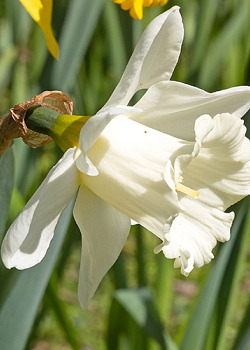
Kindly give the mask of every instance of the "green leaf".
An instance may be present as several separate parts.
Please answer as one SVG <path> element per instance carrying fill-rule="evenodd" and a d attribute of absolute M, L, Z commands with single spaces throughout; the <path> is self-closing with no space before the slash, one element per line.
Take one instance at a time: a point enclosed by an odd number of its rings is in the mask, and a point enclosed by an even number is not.
<path fill-rule="evenodd" d="M 166 259 L 165 255 L 160 253 L 156 257 L 157 265 L 157 269 L 154 282 L 154 288 L 156 295 L 155 302 L 160 315 L 161 319 L 164 323 L 169 321 L 169 317 L 171 316 L 171 308 L 174 295 L 173 285 L 174 281 L 174 274 L 173 261 L 170 259 Z"/>
<path fill-rule="evenodd" d="M 40 76 L 44 67 L 45 62 L 47 57 L 48 57 L 49 53 L 46 43 L 46 41 L 43 33 L 39 26 L 35 26 L 34 31 L 34 39 L 32 42 L 32 54 L 29 73 L 30 73 L 30 80 L 32 83 L 36 83 Z"/>
<path fill-rule="evenodd" d="M 8 210 L 11 198 L 12 191 L 13 187 L 14 177 L 14 161 L 13 150 L 11 146 L 3 155 L 0 161 L 0 209 L 1 207 L 0 214 L 0 243 L 4 232 L 5 226 L 5 225 L 7 218 Z"/>
<path fill-rule="evenodd" d="M 222 280 L 234 246 L 238 231 L 246 214 L 247 207 L 244 202 L 237 215 L 231 231 L 231 238 L 228 242 L 224 243 L 216 259 L 208 279 L 194 311 L 189 319 L 181 344 L 181 350 L 203 350 L 208 330 L 212 315 L 217 299 Z"/>
<path fill-rule="evenodd" d="M 27 101 L 29 97 L 28 86 L 28 72 L 27 65 L 21 61 L 17 61 L 14 66 L 13 69 L 12 87 L 12 91 L 11 98 L 12 98 L 11 103 L 13 105 Z"/>
<path fill-rule="evenodd" d="M 43 261 L 36 266 L 26 270 L 18 272 L 19 275 L 14 286 L 4 302 L 0 311 L 0 349 L 9 350 L 20 350 L 24 349 L 32 325 L 47 285 L 63 243 L 72 214 L 73 203 L 72 202 L 64 212 L 56 229 L 55 235 L 51 243 L 47 253 Z M 2 279 L 0 283 L 5 283 Z"/>
<path fill-rule="evenodd" d="M 196 37 L 194 43 L 194 47 L 192 53 L 192 57 L 190 69 L 189 73 L 192 74 L 198 67 L 202 61 L 204 53 L 206 50 L 214 23 L 216 16 L 219 0 L 203 0 L 199 7 L 199 11 L 197 15 L 197 22 Z"/>
<path fill-rule="evenodd" d="M 137 278 L 138 282 L 137 283 L 139 287 L 143 287 L 143 286 L 147 285 L 147 274 L 145 270 L 145 251 L 144 238 L 145 234 L 144 230 L 141 225 L 135 225 L 135 229 L 136 241 L 136 250 L 137 270 Z"/>
<path fill-rule="evenodd" d="M 11 75 L 12 68 L 15 61 L 17 59 L 18 51 L 16 47 L 10 45 L 4 52 L 1 56 L 0 59 L 0 94 L 2 90 L 4 90 L 9 82 Z"/>
<path fill-rule="evenodd" d="M 132 318 L 136 323 L 139 326 L 147 332 L 149 336 L 156 340 L 160 345 L 164 349 L 174 350 L 178 348 L 174 342 L 169 335 L 164 332 L 164 328 L 162 324 L 154 304 L 151 294 L 147 288 L 138 288 L 140 289 L 120 290 L 116 291 L 114 297 L 127 312 Z"/>
<path fill-rule="evenodd" d="M 38 155 L 42 152 L 42 148 L 33 149 L 25 144 L 21 138 L 13 139 L 13 147 L 15 163 L 15 179 L 16 177 L 15 184 L 20 196 L 23 200 L 27 201 L 31 196 L 40 184 L 42 179 L 41 172 L 38 167 L 37 164 Z M 54 155 L 52 153 L 51 157 Z M 42 174 L 45 175 L 46 173 Z"/>
<path fill-rule="evenodd" d="M 81 64 L 85 53 L 87 49 L 97 23 L 104 3 L 103 0 L 72 0 L 70 4 L 62 31 L 60 35 L 59 44 L 60 49 L 59 60 L 54 63 L 52 71 L 52 84 L 53 88 L 62 90 L 66 93 L 68 93 L 74 84 Z"/>
<path fill-rule="evenodd" d="M 117 83 L 121 76 L 124 70 L 127 63 L 127 58 L 125 44 L 122 33 L 120 21 L 118 16 L 117 5 L 108 0 L 105 4 L 104 13 L 104 19 L 106 24 L 107 36 L 107 44 L 109 48 L 111 53 L 110 57 L 112 64 L 112 66 Z"/>
<path fill-rule="evenodd" d="M 114 274 L 114 283 L 116 288 L 118 289 L 123 288 L 127 288 L 127 279 L 125 267 L 125 260 L 123 252 L 122 251 L 112 268 L 112 270 Z"/>
<path fill-rule="evenodd" d="M 243 319 L 241 324 L 233 347 L 232 350 L 249 350 L 250 342 L 250 302 L 247 308 Z"/>
<path fill-rule="evenodd" d="M 8 0 L 10 1 L 5 1 L 6 7 L 6 15 L 10 22 L 13 33 L 13 40 L 17 45 L 17 43 L 22 45 L 28 41 L 31 31 L 33 25 L 36 25 L 31 17 L 20 1 L 12 0 Z"/>
<path fill-rule="evenodd" d="M 57 274 L 53 273 L 48 285 L 45 296 L 45 303 L 52 309 L 61 328 L 64 333 L 65 337 L 71 346 L 75 350 L 80 350 L 81 347 L 78 338 L 77 333 L 67 313 L 64 303 L 58 296 L 58 291 Z"/>
<path fill-rule="evenodd" d="M 238 329 L 238 333 L 237 333 L 234 345 L 232 349 L 233 350 L 248 350 L 250 346 L 250 301 L 246 309 L 245 314 Z M 250 207 L 248 213 L 248 214 L 245 225 L 244 226 L 244 233 L 247 237 L 248 236 L 250 227 Z M 245 248 L 247 251 L 248 247 L 248 243 L 247 245 L 245 241 Z M 241 255 L 245 256 L 248 254 L 243 254 Z"/>
<path fill-rule="evenodd" d="M 107 337 L 106 341 L 107 345 L 106 348 L 114 350 L 121 349 L 130 349 L 130 346 L 126 336 L 125 336 L 128 332 L 127 328 L 130 323 L 131 319 L 128 314 L 117 300 L 113 298 L 111 305 L 107 325 Z M 117 322 L 117 320 L 122 320 L 122 322 Z M 123 335 L 122 340 L 121 335 Z"/>
<path fill-rule="evenodd" d="M 237 43 L 244 35 L 249 26 L 250 8 L 249 1 L 242 1 L 236 11 L 228 20 L 220 32 L 216 37 L 209 47 L 207 48 L 206 53 L 205 58 L 202 64 L 200 73 L 199 78 L 199 85 L 206 89 L 208 89 L 212 87 L 217 77 L 222 64 L 227 57 L 233 44 Z"/>
<path fill-rule="evenodd" d="M 214 311 L 216 317 L 214 321 L 215 325 L 214 343 L 212 345 L 212 349 L 220 350 L 224 350 L 226 347 L 227 337 L 226 339 L 227 330 L 230 325 L 230 322 L 234 314 L 235 310 L 235 306 L 237 306 L 238 289 L 242 276 L 244 272 L 246 258 L 247 254 L 248 244 L 247 245 L 250 222 L 250 210 L 249 208 L 244 225 L 242 225 L 237 233 L 237 237 L 229 260 L 227 268 L 223 277 L 219 294 L 216 308 Z M 250 203 L 246 200 L 246 204 Z"/>

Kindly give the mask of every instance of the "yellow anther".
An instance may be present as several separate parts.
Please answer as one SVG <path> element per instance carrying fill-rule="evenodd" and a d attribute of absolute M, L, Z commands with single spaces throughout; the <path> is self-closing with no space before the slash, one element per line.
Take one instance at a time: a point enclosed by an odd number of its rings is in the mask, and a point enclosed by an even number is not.
<path fill-rule="evenodd" d="M 184 179 L 181 175 L 178 180 L 178 183 L 181 184 L 183 183 Z"/>
<path fill-rule="evenodd" d="M 177 183 L 175 190 L 176 188 L 176 192 L 181 192 L 186 194 L 194 198 L 194 199 L 198 198 L 199 192 L 192 189 L 184 185 L 183 184 L 183 178 L 181 175 L 178 180 L 178 185 Z"/>

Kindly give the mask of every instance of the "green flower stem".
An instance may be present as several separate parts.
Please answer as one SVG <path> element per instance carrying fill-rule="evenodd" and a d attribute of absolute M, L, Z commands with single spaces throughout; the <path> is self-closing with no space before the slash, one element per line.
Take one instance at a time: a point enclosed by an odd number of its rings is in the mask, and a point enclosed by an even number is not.
<path fill-rule="evenodd" d="M 38 107 L 29 110 L 26 116 L 26 123 L 28 128 L 36 132 L 48 135 L 59 145 L 63 152 L 72 147 L 78 147 L 79 143 L 79 137 L 81 129 L 91 116 L 81 116 L 62 114 L 48 107 Z"/>
<path fill-rule="evenodd" d="M 55 110 L 48 107 L 42 106 L 44 107 L 40 107 L 30 108 L 27 112 L 25 121 L 28 128 L 36 132 L 44 134 L 51 136 L 51 132 L 52 126 L 57 118 L 61 113 Z"/>

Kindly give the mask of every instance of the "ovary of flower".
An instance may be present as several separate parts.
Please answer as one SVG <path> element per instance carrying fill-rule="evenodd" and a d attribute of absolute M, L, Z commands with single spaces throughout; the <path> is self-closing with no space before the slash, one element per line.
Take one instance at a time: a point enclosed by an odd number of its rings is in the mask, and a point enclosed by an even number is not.
<path fill-rule="evenodd" d="M 189 188 L 190 187 L 188 187 L 184 185 L 183 184 L 184 179 L 183 178 L 181 175 L 178 180 L 178 184 L 176 186 L 176 192 L 181 192 L 190 196 L 194 198 L 194 199 L 198 198 L 199 192 Z"/>
<path fill-rule="evenodd" d="M 79 129 L 74 131 L 74 126 L 60 131 L 60 122 L 53 132 L 59 135 L 57 141 L 66 152 L 59 162 L 51 170 L 44 181 L 9 229 L 3 241 L 1 252 L 4 264 L 9 268 L 25 269 L 43 260 L 62 212 L 77 193 L 73 214 L 82 235 L 82 250 L 79 279 L 79 300 L 82 308 L 86 309 L 102 278 L 114 263 L 119 255 L 128 236 L 132 219 L 145 227 L 157 236 L 161 242 L 155 251 L 162 251 L 167 258 L 175 259 L 174 266 L 180 268 L 182 274 L 188 275 L 194 267 L 201 267 L 213 258 L 212 250 L 218 241 L 224 242 L 230 238 L 230 228 L 234 217 L 234 213 L 223 213 L 227 208 L 250 193 L 250 142 L 245 136 L 246 129 L 240 118 L 250 109 L 250 87 L 238 87 L 216 92 L 211 94 L 191 86 L 169 80 L 179 57 L 183 35 L 183 26 L 178 7 L 174 7 L 153 20 L 144 32 L 116 88 L 108 101 L 96 115 L 90 118 L 75 118 L 83 122 L 78 145 Z M 148 90 L 134 107 L 127 106 L 135 93 L 141 89 Z M 185 178 L 185 185 L 189 190 L 188 196 L 177 179 Z M 70 117 L 64 117 L 64 122 L 71 124 Z M 65 130 L 71 130 L 67 141 Z M 64 141 L 60 142 L 60 135 L 64 135 Z"/>

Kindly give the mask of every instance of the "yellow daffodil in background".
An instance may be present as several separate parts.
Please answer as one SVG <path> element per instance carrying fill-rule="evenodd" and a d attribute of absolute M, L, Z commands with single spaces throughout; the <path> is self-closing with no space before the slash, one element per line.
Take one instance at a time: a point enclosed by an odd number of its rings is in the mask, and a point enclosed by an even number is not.
<path fill-rule="evenodd" d="M 167 0 L 111 0 L 114 2 L 121 5 L 121 8 L 124 10 L 128 10 L 130 11 L 130 15 L 135 19 L 139 19 L 141 20 L 143 16 L 143 7 L 155 7 L 158 5 L 164 6 L 169 1 Z"/>
<path fill-rule="evenodd" d="M 20 0 L 20 1 L 32 17 L 37 23 L 41 28 L 45 36 L 46 41 L 48 48 L 50 52 L 56 60 L 58 57 L 59 51 L 58 44 L 54 36 L 51 25 L 52 12 L 53 4 L 53 0 Z"/>

